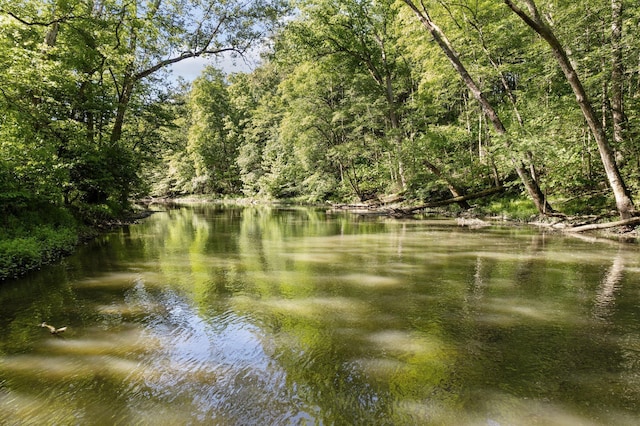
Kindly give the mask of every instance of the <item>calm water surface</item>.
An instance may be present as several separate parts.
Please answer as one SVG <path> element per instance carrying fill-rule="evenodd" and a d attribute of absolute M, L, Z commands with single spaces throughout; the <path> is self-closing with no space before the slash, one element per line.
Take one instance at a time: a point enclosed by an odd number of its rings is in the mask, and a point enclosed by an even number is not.
<path fill-rule="evenodd" d="M 318 210 L 209 207 L 183 208 L 155 214 L 141 224 L 119 230 L 83 247 L 77 254 L 32 275 L 0 285 L 0 425 L 70 424 L 363 425 L 631 425 L 640 423 L 640 251 L 637 245 L 590 241 L 520 229 L 467 230 L 449 221 L 402 221 L 327 215 Z M 69 329 L 59 338 L 39 326 L 43 320 Z"/>

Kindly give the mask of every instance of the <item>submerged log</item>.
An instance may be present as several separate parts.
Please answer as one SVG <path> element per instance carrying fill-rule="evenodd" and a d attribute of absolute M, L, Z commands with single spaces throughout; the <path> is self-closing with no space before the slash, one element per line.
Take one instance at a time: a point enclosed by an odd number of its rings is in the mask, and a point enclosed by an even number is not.
<path fill-rule="evenodd" d="M 407 214 L 413 213 L 417 211 L 429 208 L 445 206 L 450 204 L 459 203 L 463 201 L 480 198 L 502 192 L 506 189 L 502 185 L 497 187 L 491 188 L 486 190 L 462 196 L 454 197 L 449 199 L 438 201 L 431 202 L 418 206 L 406 209 L 403 210 Z"/>

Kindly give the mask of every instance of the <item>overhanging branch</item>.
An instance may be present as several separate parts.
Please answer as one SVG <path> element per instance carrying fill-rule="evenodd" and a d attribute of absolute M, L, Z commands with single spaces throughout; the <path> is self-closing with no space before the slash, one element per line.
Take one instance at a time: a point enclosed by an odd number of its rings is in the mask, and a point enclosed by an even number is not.
<path fill-rule="evenodd" d="M 179 56 L 163 60 L 148 68 L 134 75 L 134 80 L 138 81 L 146 77 L 167 66 L 181 61 L 186 59 L 199 57 L 203 55 L 215 55 L 226 52 L 236 52 L 241 54 L 244 52 L 239 49 L 234 47 L 230 47 L 228 48 L 223 48 L 210 50 L 208 49 L 192 52 L 184 52 Z"/>
<path fill-rule="evenodd" d="M 0 13 L 4 13 L 13 18 L 19 22 L 27 26 L 37 26 L 48 27 L 57 23 L 61 23 L 66 22 L 70 20 L 79 18 L 73 15 L 65 16 L 49 21 L 29 21 L 20 17 L 14 13 L 10 11 L 4 9 L 0 9 Z"/>

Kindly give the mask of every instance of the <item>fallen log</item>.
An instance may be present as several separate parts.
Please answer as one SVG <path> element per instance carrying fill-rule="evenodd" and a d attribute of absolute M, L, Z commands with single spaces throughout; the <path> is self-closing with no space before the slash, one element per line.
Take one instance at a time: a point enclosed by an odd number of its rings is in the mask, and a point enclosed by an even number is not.
<path fill-rule="evenodd" d="M 408 208 L 403 210 L 406 214 L 410 214 L 420 210 L 430 208 L 443 206 L 469 200 L 474 199 L 480 198 L 498 193 L 503 192 L 505 188 L 503 186 L 499 186 L 479 192 L 456 197 L 444 200 L 431 202 L 416 207 Z"/>
<path fill-rule="evenodd" d="M 565 229 L 565 232 L 577 233 L 592 230 L 598 230 L 631 225 L 640 224 L 640 217 L 633 217 L 628 219 L 612 222 L 593 224 L 584 225 Z"/>
<path fill-rule="evenodd" d="M 379 201 L 383 204 L 389 204 L 398 203 L 404 201 L 404 194 L 400 193 L 398 194 L 391 194 L 387 196 L 385 196 L 379 197 Z"/>

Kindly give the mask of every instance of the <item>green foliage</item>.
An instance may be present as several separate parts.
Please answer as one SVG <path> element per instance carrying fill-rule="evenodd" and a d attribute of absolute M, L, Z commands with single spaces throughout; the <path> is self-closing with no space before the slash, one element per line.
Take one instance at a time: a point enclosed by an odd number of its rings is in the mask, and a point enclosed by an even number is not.
<path fill-rule="evenodd" d="M 480 210 L 484 212 L 488 215 L 499 216 L 506 219 L 515 220 L 527 221 L 535 217 L 538 213 L 534 205 L 531 201 L 520 197 L 516 198 L 510 197 L 501 197 L 503 198 L 493 200 L 487 204 L 480 207 Z"/>
<path fill-rule="evenodd" d="M 29 205 L 34 208 L 30 210 L 23 210 L 18 214 L 11 213 L 3 216 L 0 228 L 0 280 L 16 276 L 55 260 L 61 256 L 70 253 L 77 243 L 78 233 L 76 220 L 68 210 L 56 206 L 48 202 L 35 203 L 32 199 Z"/>
<path fill-rule="evenodd" d="M 171 64 L 185 59 L 229 51 L 245 51 L 287 8 L 279 0 L 244 3 L 235 1 L 120 2 L 115 0 L 102 1 L 99 5 L 89 2 L 19 0 L 15 2 L 3 1 L 0 8 L 0 47 L 3 53 L 0 63 L 0 77 L 4 83 L 0 95 L 0 157 L 6 160 L 20 186 L 33 193 L 46 194 L 55 201 L 97 203 L 116 200 L 125 207 L 129 198 L 141 189 L 138 178 L 165 143 L 162 127 L 170 127 L 175 118 L 171 106 L 167 107 L 166 70 Z M 226 191 L 233 190 L 237 179 L 234 169 L 211 172 L 209 157 L 218 150 L 206 150 L 198 139 L 207 140 L 212 130 L 204 128 L 193 141 L 197 172 Z M 220 123 L 220 130 L 227 126 L 228 103 L 213 102 L 221 92 L 212 93 L 212 87 L 201 89 L 202 93 L 211 92 L 207 101 L 201 96 L 202 109 L 216 106 L 218 111 L 202 113 L 198 118 L 208 125 Z M 0 192 L 14 195 L 5 197 L 9 201 L 21 198 L 5 179 L 6 188 L 0 187 Z M 232 155 L 226 140 L 226 132 L 217 130 L 217 140 Z M 235 163 L 216 159 L 218 165 Z"/>
<path fill-rule="evenodd" d="M 469 191 L 481 190 L 512 178 L 513 158 L 524 159 L 533 169 L 542 189 L 550 195 L 565 196 L 595 188 L 603 182 L 603 171 L 571 91 L 547 49 L 505 6 L 494 2 L 423 2 L 453 43 L 463 61 L 506 125 L 509 137 L 492 135 L 491 126 L 443 54 L 409 9 L 397 3 L 359 1 L 324 0 L 298 2 L 299 13 L 279 32 L 266 62 L 250 74 L 234 76 L 229 87 L 229 112 L 237 119 L 223 131 L 237 141 L 236 163 L 245 195 L 308 200 L 367 198 L 385 192 L 409 190 L 409 195 L 422 199 L 445 198 L 453 186 Z M 585 31 L 586 37 L 571 38 L 578 56 L 584 55 L 583 65 L 594 70 L 607 50 L 595 47 L 596 33 Z M 581 8 L 563 4 L 562 22 L 579 32 L 584 30 L 572 20 Z M 603 8 L 588 8 L 587 22 L 603 21 Z M 590 80 L 600 81 L 607 76 L 600 71 L 587 74 Z M 215 147 L 219 137 L 211 137 L 197 146 Z M 637 167 L 625 162 L 627 176 L 633 176 Z M 217 115 L 217 104 L 204 109 Z M 197 104 L 207 106 L 207 99 L 198 99 Z M 218 97 L 220 104 L 226 104 L 226 95 Z M 597 84 L 589 83 L 596 94 Z"/>
<path fill-rule="evenodd" d="M 563 211 L 570 215 L 606 215 L 612 212 L 611 206 L 615 204 L 612 196 L 601 191 L 595 191 L 584 195 L 565 199 L 560 199 L 555 203 L 562 206 Z"/>
<path fill-rule="evenodd" d="M 33 229 L 29 236 L 18 238 L 0 240 L 0 280 L 16 276 L 30 270 L 36 269 L 47 263 L 58 259 L 63 255 L 70 253 L 77 243 L 77 234 L 75 229 L 69 228 L 54 229 L 48 226 L 44 226 Z"/>
<path fill-rule="evenodd" d="M 0 79 L 0 211 L 7 226 L 35 206 L 65 206 L 84 218 L 108 220 L 127 208 L 132 196 L 175 196 L 194 193 L 321 201 L 365 200 L 385 193 L 404 191 L 410 197 L 425 200 L 448 198 L 453 191 L 472 192 L 513 180 L 514 160 L 524 162 L 550 200 L 585 200 L 558 204 L 568 212 L 588 209 L 589 196 L 607 185 L 602 162 L 574 95 L 546 44 L 521 22 L 502 1 L 415 1 L 443 31 L 469 73 L 504 124 L 505 134 L 500 136 L 429 32 L 404 1 L 303 0 L 272 35 L 260 66 L 250 73 L 229 76 L 209 66 L 191 85 L 169 84 L 165 71 L 172 62 L 229 51 L 242 52 L 277 21 L 278 14 L 288 8 L 278 0 L 261 2 L 214 1 L 124 2 L 113 0 L 86 2 L 20 0 L 0 3 Z M 635 30 L 640 19 L 638 8 L 623 8 L 621 40 L 624 120 L 622 131 L 613 138 L 613 63 L 612 12 L 610 3 L 535 1 L 570 56 L 617 154 L 618 164 L 632 192 L 640 191 L 639 139 L 640 77 L 636 64 L 640 49 Z M 528 208 L 507 202 L 489 208 L 494 214 L 500 207 L 526 217 Z M 605 209 L 611 199 L 593 197 Z M 512 183 L 514 193 L 521 193 L 520 184 Z"/>
<path fill-rule="evenodd" d="M 239 186 L 238 171 L 236 167 L 237 149 L 237 139 L 232 136 L 230 130 L 237 127 L 237 120 L 236 115 L 231 105 L 224 76 L 219 70 L 209 67 L 194 82 L 190 92 L 189 103 L 189 127 L 187 139 L 187 153 L 193 164 L 192 188 L 194 193 L 209 193 L 228 194 L 237 192 Z"/>

